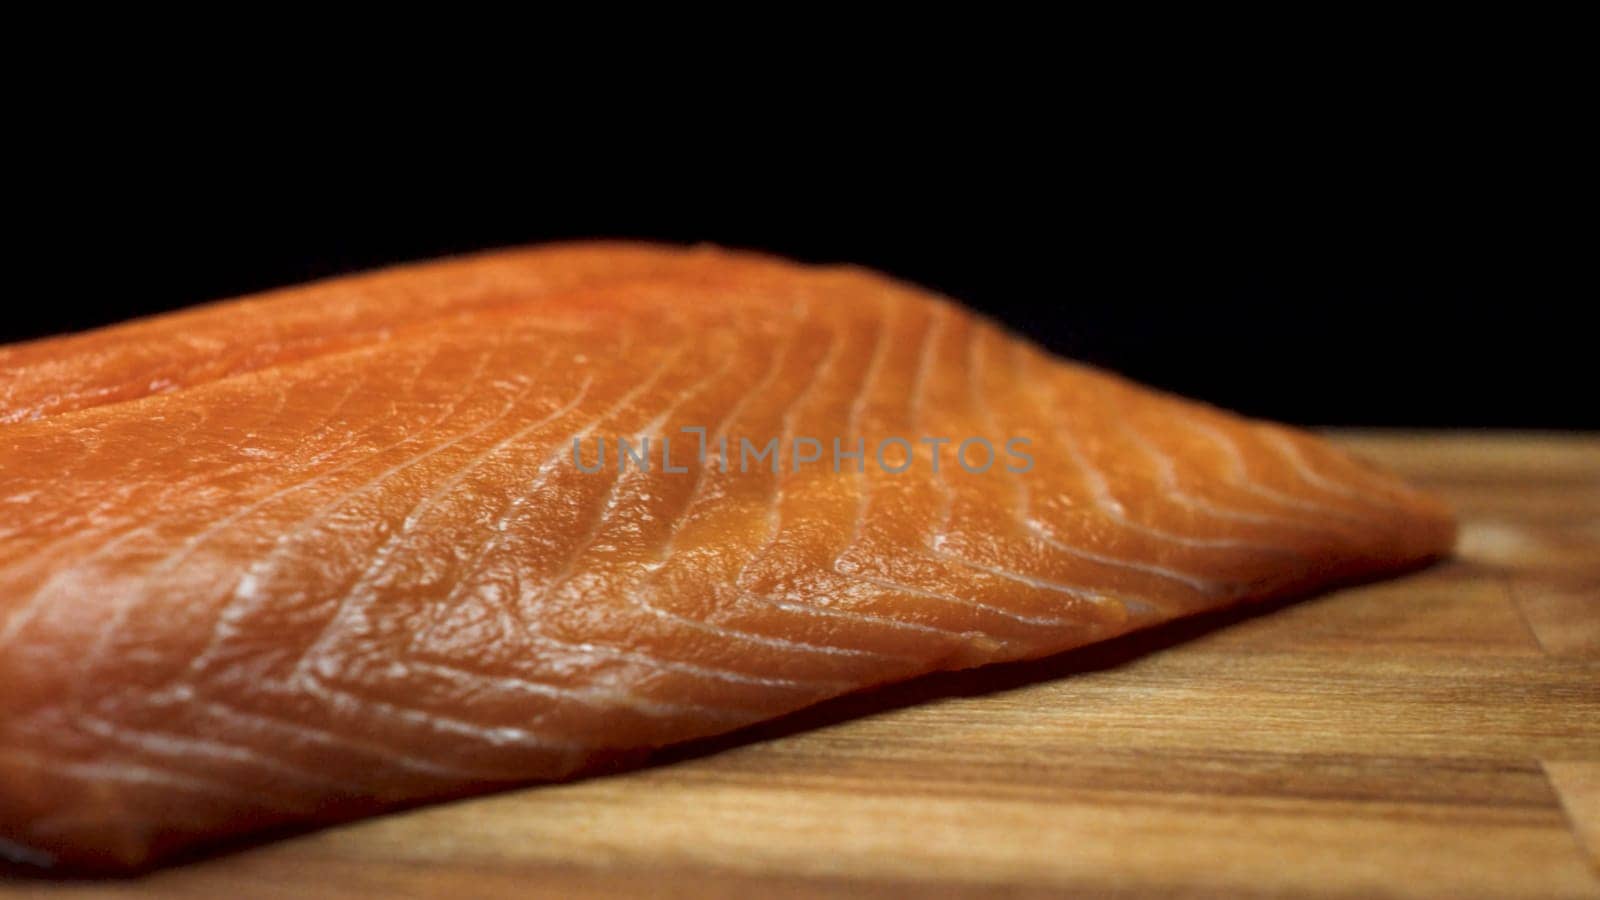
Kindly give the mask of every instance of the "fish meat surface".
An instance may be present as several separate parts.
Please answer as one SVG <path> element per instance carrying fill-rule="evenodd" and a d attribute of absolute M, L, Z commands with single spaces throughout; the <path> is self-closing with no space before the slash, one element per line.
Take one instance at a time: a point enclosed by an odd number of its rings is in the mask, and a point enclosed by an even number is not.
<path fill-rule="evenodd" d="M 814 267 L 731 251 L 594 243 L 501 252 L 344 278 L 0 350 L 0 856 L 43 866 L 133 868 L 200 844 L 280 825 L 338 821 L 412 803 L 576 775 L 628 754 L 739 728 L 849 692 L 940 670 L 1041 657 L 1193 613 L 1407 569 L 1450 552 L 1455 526 L 1440 503 L 1305 432 L 1242 418 L 1055 357 L 947 300 L 857 267 Z"/>

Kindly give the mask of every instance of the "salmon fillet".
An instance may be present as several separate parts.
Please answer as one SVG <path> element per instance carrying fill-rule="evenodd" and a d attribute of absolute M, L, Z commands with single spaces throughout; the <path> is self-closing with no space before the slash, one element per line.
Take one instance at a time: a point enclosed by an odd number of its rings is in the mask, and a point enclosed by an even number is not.
<path fill-rule="evenodd" d="M 1410 568 L 1450 551 L 1454 523 L 1439 502 L 1311 435 L 1166 395 L 1049 354 L 945 299 L 856 267 L 813 267 L 717 249 L 582 243 L 390 269 L 0 350 L 0 854 L 44 866 L 139 867 L 193 845 L 282 825 L 336 821 L 406 804 L 579 774 L 627 754 L 737 729 L 851 691 L 941 670 L 1044 656 L 1192 613 Z"/>

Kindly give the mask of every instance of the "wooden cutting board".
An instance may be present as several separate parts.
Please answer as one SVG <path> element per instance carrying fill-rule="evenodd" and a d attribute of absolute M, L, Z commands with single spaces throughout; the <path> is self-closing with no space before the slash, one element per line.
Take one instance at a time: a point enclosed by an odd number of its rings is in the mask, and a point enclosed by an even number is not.
<path fill-rule="evenodd" d="M 0 895 L 253 897 L 670 895 L 681 896 L 1092 894 L 1310 894 L 1443 896 L 1600 896 L 1600 630 L 1600 436 L 1340 433 L 1338 440 L 1451 497 L 1464 519 L 1459 559 L 1412 576 L 1281 606 L 1191 620 L 1047 661 L 937 677 L 829 704 L 745 734 L 674 752 L 660 765 L 632 773 L 442 805 L 241 849 L 121 882 L 6 881 Z"/>

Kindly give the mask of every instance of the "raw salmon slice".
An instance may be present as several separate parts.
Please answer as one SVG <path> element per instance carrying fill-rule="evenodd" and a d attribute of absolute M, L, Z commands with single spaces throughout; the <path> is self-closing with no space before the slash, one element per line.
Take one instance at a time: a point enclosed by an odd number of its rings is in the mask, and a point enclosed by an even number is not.
<path fill-rule="evenodd" d="M 284 824 L 334 821 L 410 803 L 571 776 L 621 755 L 736 729 L 840 694 L 933 671 L 1044 656 L 1188 614 L 1405 569 L 1449 552 L 1454 524 L 1440 503 L 1310 435 L 1166 395 L 1050 355 L 942 298 L 858 268 L 814 268 L 726 251 L 600 244 L 533 249 L 399 268 L 0 350 L 0 854 L 42 865 L 136 867 L 200 843 Z"/>

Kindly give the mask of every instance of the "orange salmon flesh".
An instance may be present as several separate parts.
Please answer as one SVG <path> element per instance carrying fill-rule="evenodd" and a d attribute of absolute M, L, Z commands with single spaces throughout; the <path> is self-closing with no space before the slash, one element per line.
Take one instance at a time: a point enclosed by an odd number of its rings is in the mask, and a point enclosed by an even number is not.
<path fill-rule="evenodd" d="M 419 802 L 574 776 L 622 756 L 736 729 L 850 692 L 941 670 L 1046 656 L 1186 615 L 1408 569 L 1450 552 L 1455 525 L 1438 500 L 1300 430 L 1246 419 L 1056 357 L 944 298 L 856 267 L 815 267 L 720 249 L 590 243 L 499 252 L 348 277 L 0 349 L 0 856 L 42 866 L 132 869 L 196 846 L 273 827 L 339 821 Z"/>

